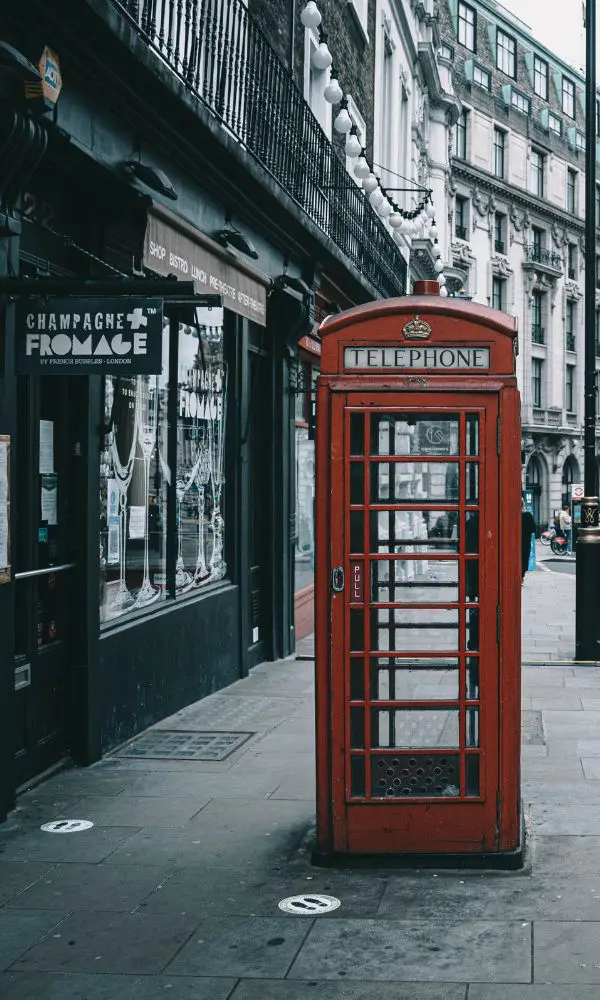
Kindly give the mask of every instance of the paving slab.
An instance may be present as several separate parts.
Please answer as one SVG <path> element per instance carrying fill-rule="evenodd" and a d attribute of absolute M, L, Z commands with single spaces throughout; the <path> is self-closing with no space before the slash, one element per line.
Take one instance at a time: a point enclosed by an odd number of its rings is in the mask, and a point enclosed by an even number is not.
<path fill-rule="evenodd" d="M 441 984 L 401 983 L 375 983 L 364 980 L 360 982 L 331 982 L 320 980 L 293 981 L 288 979 L 282 981 L 264 980 L 242 980 L 236 987 L 229 1000 L 313 1000 L 383 1000 L 465 1000 L 466 987 L 458 984 L 445 985 Z"/>
<path fill-rule="evenodd" d="M 180 797 L 170 796 L 166 804 L 161 798 L 130 794 L 107 797 L 90 796 L 79 801 L 78 809 L 80 814 L 100 826 L 116 826 L 120 827 L 131 826 L 136 828 L 153 827 L 181 827 L 209 803 L 211 796 L 205 792 L 196 796 Z M 132 787 L 137 788 L 137 784 Z"/>
<path fill-rule="evenodd" d="M 0 997 L 4 1000 L 228 1000 L 235 983 L 235 979 L 219 978 L 201 978 L 158 976 L 138 976 L 70 973 L 64 974 L 8 972 L 0 976 Z"/>
<path fill-rule="evenodd" d="M 469 987 L 468 1000 L 598 1000 L 598 991 L 597 987 L 577 985 L 577 992 L 575 993 L 572 986 L 548 985 L 487 985 L 474 984 Z"/>
<path fill-rule="evenodd" d="M 531 925 L 526 922 L 472 922 L 468 921 L 436 923 L 430 921 L 370 920 L 318 921 L 312 929 L 287 978 L 339 979 L 340 975 L 353 980 L 444 982 L 499 982 L 514 983 L 531 981 Z"/>
<path fill-rule="evenodd" d="M 283 916 L 279 918 L 250 917 L 217 917 L 201 922 L 189 941 L 169 966 L 168 972 L 174 975 L 220 975 L 226 970 L 228 975 L 242 978 L 283 978 L 294 960 L 312 925 L 312 920 L 304 918 L 287 919 Z"/>
<path fill-rule="evenodd" d="M 0 907 L 13 897 L 35 883 L 52 869 L 52 863 L 46 862 L 12 861 L 0 860 Z"/>
<path fill-rule="evenodd" d="M 531 805 L 531 815 L 536 835 L 573 836 L 593 836 L 600 835 L 600 801 L 596 792 L 594 801 L 578 799 L 568 805 L 553 803 L 546 800 L 541 802 L 533 801 Z"/>
<path fill-rule="evenodd" d="M 599 738 L 600 730 L 600 712 L 585 711 L 576 715 L 578 719 L 574 720 L 571 711 L 548 710 L 543 712 L 543 725 L 548 740 L 556 740 L 569 739 L 575 737 L 579 740 Z"/>
<path fill-rule="evenodd" d="M 194 930 L 195 923 L 189 917 L 175 914 L 165 915 L 134 913 L 76 912 L 67 916 L 58 929 L 59 933 L 49 933 L 24 953 L 14 964 L 15 971 L 46 972 L 123 973 L 145 975 L 161 972 L 167 963 L 179 950 Z M 21 915 L 13 911 L 5 911 L 13 918 Z"/>
<path fill-rule="evenodd" d="M 600 871 L 600 836 L 549 836 L 539 834 L 529 840 L 529 850 L 533 869 L 537 874 L 562 875 L 588 875 L 597 876 Z"/>
<path fill-rule="evenodd" d="M 65 911 L 43 911 L 29 910 L 17 912 L 4 908 L 0 912 L 0 971 L 7 969 L 24 953 L 47 933 L 58 928 L 65 916 Z"/>
<path fill-rule="evenodd" d="M 600 984 L 600 922 L 581 922 L 577 923 L 565 922 L 537 922 L 535 928 L 534 981 L 542 983 L 560 983 L 573 985 L 584 984 Z M 574 1000 L 577 994 L 573 992 Z"/>
<path fill-rule="evenodd" d="M 104 762 L 100 762 L 87 768 L 73 768 L 60 773 L 52 779 L 51 787 L 54 794 L 75 796 L 82 797 L 86 795 L 116 795 L 132 785 L 139 776 L 135 769 L 118 762 L 108 768 Z M 31 794 L 34 798 L 39 796 L 39 791 L 35 790 Z"/>
<path fill-rule="evenodd" d="M 0 824 L 0 854 L 4 860 L 19 860 L 61 862 L 83 862 L 94 863 L 101 862 L 117 848 L 127 842 L 136 832 L 134 827 L 113 827 L 105 828 L 96 826 L 88 830 L 68 835 L 55 835 L 37 829 L 31 830 L 16 837 L 9 834 L 6 838 Z M 85 816 L 71 814 L 70 818 L 85 819 Z"/>
<path fill-rule="evenodd" d="M 143 901 L 167 877 L 163 869 L 142 866 L 126 869 L 121 866 L 115 866 L 72 863 L 58 865 L 28 888 L 9 901 L 7 908 L 51 909 L 78 910 L 131 911 Z"/>

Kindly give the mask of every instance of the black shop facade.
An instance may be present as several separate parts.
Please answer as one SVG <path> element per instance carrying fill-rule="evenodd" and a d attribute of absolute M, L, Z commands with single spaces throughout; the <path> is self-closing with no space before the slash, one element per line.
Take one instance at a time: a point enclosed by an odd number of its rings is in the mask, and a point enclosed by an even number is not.
<path fill-rule="evenodd" d="M 160 205 L 152 205 L 146 212 L 141 273 L 126 280 L 27 279 L 27 252 L 5 312 L 5 403 L 12 404 L 12 433 L 0 435 L 0 590 L 11 595 L 1 606 L 13 618 L 3 643 L 12 663 L 3 751 L 14 772 L 5 771 L 0 820 L 14 802 L 14 792 L 68 757 L 87 765 L 162 718 L 245 675 L 254 664 L 286 652 L 281 611 L 294 597 L 280 594 L 272 581 L 282 578 L 283 548 L 274 542 L 275 507 L 288 472 L 283 447 L 277 373 L 282 363 L 269 328 L 270 279 Z"/>

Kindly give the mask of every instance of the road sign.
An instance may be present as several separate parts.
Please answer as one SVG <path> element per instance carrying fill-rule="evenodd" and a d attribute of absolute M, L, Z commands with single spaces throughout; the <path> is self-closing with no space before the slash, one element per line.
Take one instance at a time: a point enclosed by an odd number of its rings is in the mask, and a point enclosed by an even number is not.
<path fill-rule="evenodd" d="M 572 484 L 571 489 L 571 497 L 572 501 L 581 501 L 584 495 L 584 484 Z"/>

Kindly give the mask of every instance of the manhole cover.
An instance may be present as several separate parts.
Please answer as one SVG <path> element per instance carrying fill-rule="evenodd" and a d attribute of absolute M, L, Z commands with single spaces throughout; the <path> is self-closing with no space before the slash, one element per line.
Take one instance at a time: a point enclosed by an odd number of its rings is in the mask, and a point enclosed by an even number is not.
<path fill-rule="evenodd" d="M 87 830 L 93 827 L 93 822 L 87 820 L 71 819 L 63 819 L 46 823 L 41 825 L 41 830 L 45 832 L 62 834 L 80 832 Z"/>
<path fill-rule="evenodd" d="M 220 761 L 224 760 L 251 738 L 255 734 L 248 732 L 205 732 L 157 729 L 141 735 L 112 755 L 119 758 L 166 759 Z"/>
<path fill-rule="evenodd" d="M 291 896 L 283 899 L 278 905 L 281 910 L 285 912 L 300 915 L 308 915 L 313 916 L 327 913 L 335 910 L 341 906 L 341 901 L 335 897 L 319 894 L 302 894 L 304 895 Z"/>
<path fill-rule="evenodd" d="M 522 712 L 522 742 L 526 745 L 544 745 L 545 742 L 541 711 L 527 710 Z"/>

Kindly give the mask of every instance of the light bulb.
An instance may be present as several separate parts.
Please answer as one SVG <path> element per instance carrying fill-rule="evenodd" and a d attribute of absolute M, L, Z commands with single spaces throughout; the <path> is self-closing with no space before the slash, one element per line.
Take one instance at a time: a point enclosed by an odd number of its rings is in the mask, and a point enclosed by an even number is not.
<path fill-rule="evenodd" d="M 437 260 L 436 260 L 434 265 L 434 269 L 437 273 L 441 273 L 444 269 L 444 265 L 443 260 L 439 259 Z"/>
<path fill-rule="evenodd" d="M 346 155 L 352 158 L 358 157 L 361 151 L 361 145 L 357 135 L 351 132 L 346 139 L 345 148 Z"/>
<path fill-rule="evenodd" d="M 368 194 L 372 193 L 378 186 L 378 181 L 375 175 L 371 172 L 363 179 L 362 184 L 363 190 Z"/>
<path fill-rule="evenodd" d="M 437 279 L 438 283 L 441 287 L 446 285 L 446 278 L 443 273 L 439 273 L 441 274 L 438 274 Z"/>
<path fill-rule="evenodd" d="M 316 4 L 315 0 L 309 0 L 309 1 L 301 12 L 300 19 L 305 28 L 317 28 L 321 23 L 322 19 L 321 14 Z"/>
<path fill-rule="evenodd" d="M 404 218 L 398 231 L 403 235 L 409 235 L 412 231 L 412 225 L 409 219 Z"/>
<path fill-rule="evenodd" d="M 372 206 L 376 209 L 383 202 L 384 198 L 383 193 L 379 187 L 377 187 L 370 193 L 369 197 L 369 201 Z"/>
<path fill-rule="evenodd" d="M 341 108 L 333 123 L 335 130 L 343 134 L 348 133 L 352 127 L 352 120 L 346 108 Z"/>
<path fill-rule="evenodd" d="M 356 178 L 363 179 L 368 177 L 371 171 L 364 154 L 360 155 L 354 167 L 354 174 Z"/>
<path fill-rule="evenodd" d="M 442 286 L 440 289 L 440 296 L 444 298 L 448 296 L 448 292 L 447 288 Z"/>
<path fill-rule="evenodd" d="M 329 103 L 333 105 L 339 104 L 343 96 L 343 92 L 338 80 L 334 75 L 330 80 L 323 93 L 324 99 Z"/>
<path fill-rule="evenodd" d="M 435 218 L 435 209 L 433 205 L 433 203 L 429 202 L 426 207 L 425 210 L 428 217 L 428 218 L 433 219 Z"/>
<path fill-rule="evenodd" d="M 429 235 L 431 239 L 437 239 L 439 236 L 439 231 L 436 226 L 432 226 L 429 230 Z"/>
<path fill-rule="evenodd" d="M 392 211 L 392 207 L 388 199 L 384 197 L 383 203 L 379 206 L 378 211 L 380 217 L 385 219 L 389 217 Z"/>
<path fill-rule="evenodd" d="M 439 244 L 434 244 L 431 251 L 433 256 L 436 258 L 440 258 L 442 256 L 442 252 L 440 247 Z"/>
<path fill-rule="evenodd" d="M 389 224 L 393 229 L 397 229 L 401 226 L 403 221 L 403 217 L 400 213 L 396 212 L 392 212 L 389 218 Z"/>
<path fill-rule="evenodd" d="M 321 41 L 312 55 L 311 60 L 313 67 L 320 70 L 324 70 L 330 67 L 332 63 L 332 57 L 326 41 Z"/>

